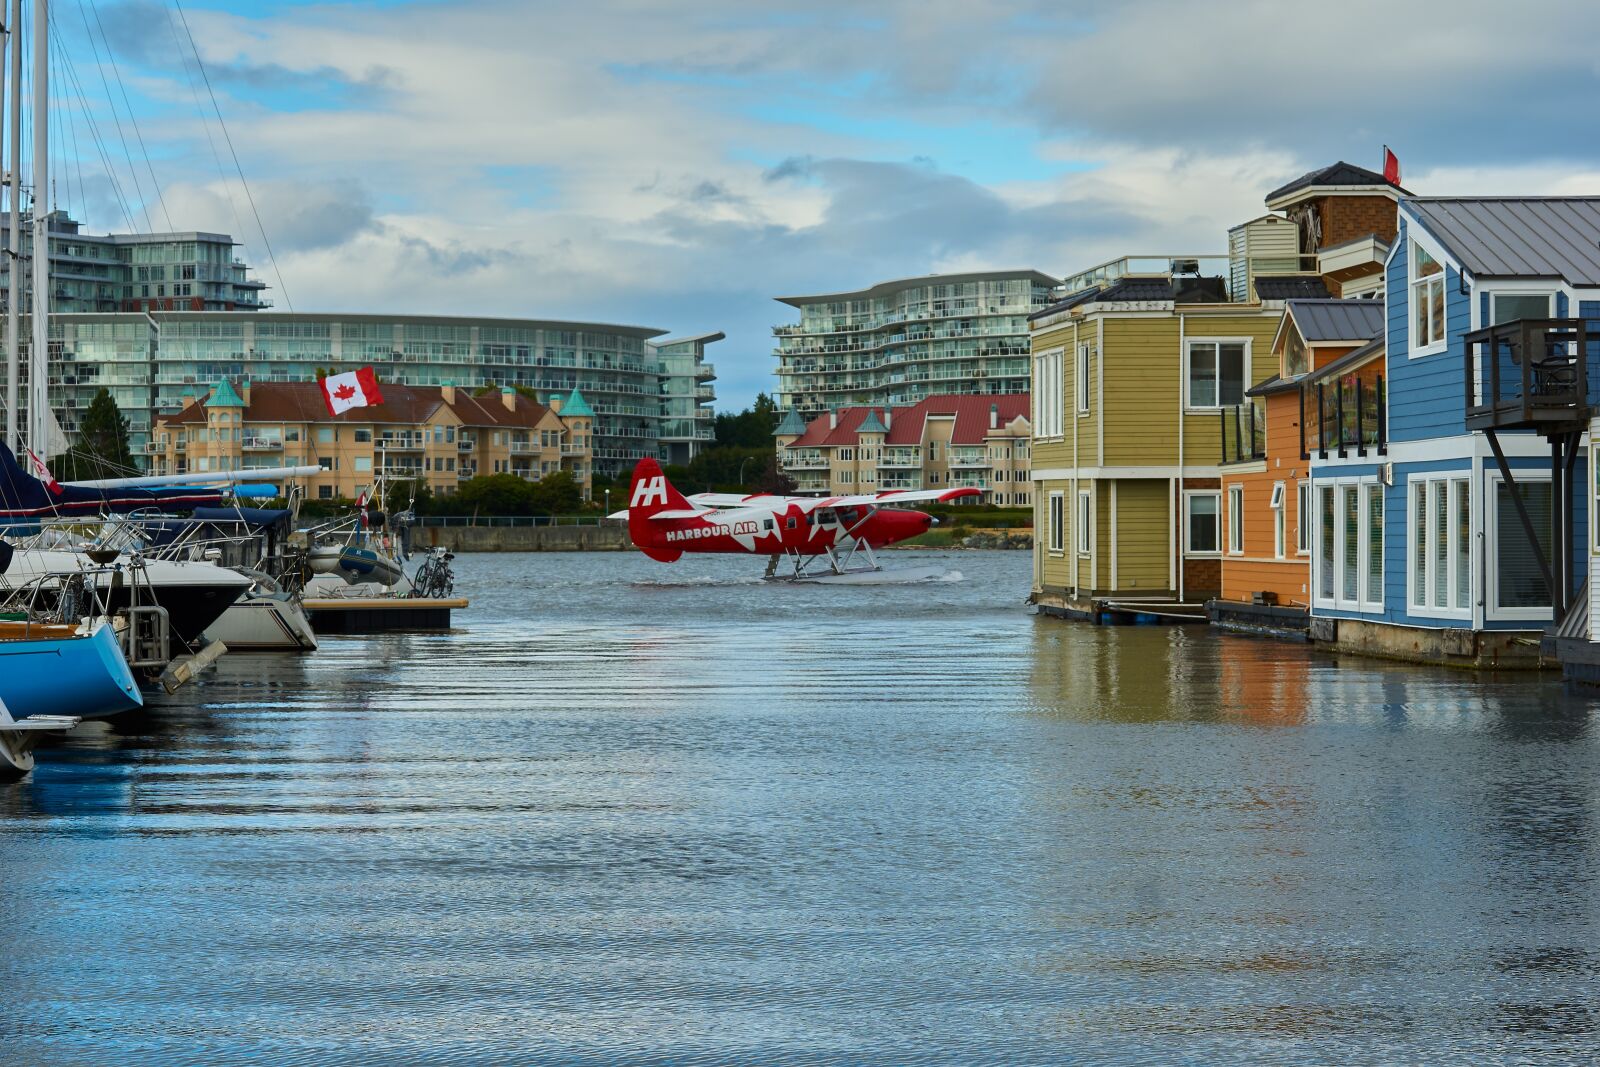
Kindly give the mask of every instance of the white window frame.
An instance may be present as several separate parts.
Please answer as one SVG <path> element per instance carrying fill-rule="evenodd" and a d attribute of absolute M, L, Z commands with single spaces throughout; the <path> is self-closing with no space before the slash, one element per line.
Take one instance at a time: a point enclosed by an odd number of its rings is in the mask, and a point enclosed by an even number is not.
<path fill-rule="evenodd" d="M 1082 559 L 1091 556 L 1093 546 L 1094 520 L 1092 491 L 1087 488 L 1079 488 L 1077 496 L 1077 510 L 1075 514 L 1075 541 L 1077 553 Z"/>
<path fill-rule="evenodd" d="M 1315 527 L 1311 520 L 1314 509 L 1314 499 L 1312 479 L 1297 480 L 1296 556 L 1312 556 L 1312 546 Z"/>
<path fill-rule="evenodd" d="M 1447 346 L 1449 330 L 1448 316 L 1449 312 L 1446 282 L 1449 270 L 1447 262 L 1441 251 L 1428 247 L 1413 236 L 1409 239 L 1408 258 L 1408 336 L 1410 340 L 1408 355 L 1413 357 L 1428 355 L 1444 351 Z M 1417 334 L 1418 291 L 1438 287 L 1444 312 L 1443 335 L 1437 338 L 1430 338 L 1426 344 L 1419 344 Z M 1440 272 L 1425 279 L 1418 274 L 1418 251 L 1424 252 L 1441 267 Z M 1432 322 L 1431 310 L 1426 321 Z"/>
<path fill-rule="evenodd" d="M 1405 492 L 1406 605 L 1408 614 L 1419 617 L 1470 620 L 1478 591 L 1476 552 L 1470 548 L 1467 563 L 1469 575 L 1465 604 L 1454 604 L 1459 585 L 1459 527 L 1455 524 L 1460 512 L 1458 493 L 1464 489 L 1471 493 L 1472 480 L 1467 472 L 1457 470 L 1425 473 L 1408 477 Z M 1437 552 L 1435 548 L 1437 529 L 1436 493 L 1442 488 L 1448 493 L 1447 520 L 1449 547 L 1447 554 L 1447 593 L 1452 603 L 1445 605 L 1431 603 L 1436 586 Z M 1426 601 L 1418 601 L 1416 568 L 1417 538 L 1416 522 L 1419 496 L 1418 486 L 1428 486 L 1425 513 L 1427 545 Z M 1469 500 L 1469 546 L 1477 545 L 1472 528 L 1480 502 Z"/>
<path fill-rule="evenodd" d="M 1228 555 L 1243 555 L 1243 545 L 1244 490 L 1242 484 L 1235 483 L 1226 488 L 1226 550 Z"/>
<path fill-rule="evenodd" d="M 1183 542 L 1183 557 L 1188 558 L 1220 558 L 1222 554 L 1222 491 L 1218 489 L 1205 489 L 1201 490 L 1184 490 L 1182 494 Z M 1192 499 L 1203 496 L 1209 497 L 1216 501 L 1217 539 L 1217 548 L 1213 550 L 1197 550 L 1193 548 Z"/>
<path fill-rule="evenodd" d="M 1489 322 L 1485 326 L 1497 324 L 1499 320 L 1496 311 L 1497 300 L 1502 296 L 1519 297 L 1544 296 L 1547 300 L 1545 318 L 1554 318 L 1557 291 L 1549 288 L 1526 287 L 1519 288 L 1493 289 L 1489 291 Z"/>
<path fill-rule="evenodd" d="M 1274 559 L 1286 559 L 1286 483 L 1282 481 L 1275 481 L 1272 487 L 1269 505 L 1274 517 Z"/>
<path fill-rule="evenodd" d="M 1500 485 L 1505 481 L 1499 471 L 1491 471 L 1487 473 L 1487 487 L 1484 497 L 1483 518 L 1484 542 L 1487 564 L 1484 568 L 1488 587 L 1485 593 L 1485 618 L 1497 621 L 1520 621 L 1551 622 L 1552 608 L 1502 607 L 1499 603 L 1499 585 L 1498 550 L 1499 518 L 1498 513 Z M 1519 470 L 1514 472 L 1518 486 L 1537 484 L 1550 485 L 1549 471 Z M 1520 527 L 1520 518 L 1515 518 L 1515 506 L 1511 505 L 1513 509 L 1513 517 Z"/>
<path fill-rule="evenodd" d="M 1035 436 L 1041 439 L 1060 439 L 1064 437 L 1064 389 L 1063 370 L 1064 348 L 1058 347 L 1038 353 L 1034 358 L 1033 396 Z"/>
<path fill-rule="evenodd" d="M 1080 417 L 1087 416 L 1090 412 L 1090 392 L 1089 385 L 1092 375 L 1092 346 L 1086 342 L 1077 346 L 1075 373 L 1076 411 Z"/>
<path fill-rule="evenodd" d="M 1048 548 L 1051 555 L 1058 557 L 1064 555 L 1064 527 L 1065 523 L 1064 508 L 1064 490 L 1051 490 L 1048 497 Z"/>
<path fill-rule="evenodd" d="M 1184 338 L 1182 351 L 1183 387 L 1185 410 L 1190 413 L 1213 413 L 1236 405 L 1223 403 L 1220 394 L 1221 375 L 1220 362 L 1220 345 L 1238 344 L 1243 346 L 1243 358 L 1241 382 L 1241 404 L 1245 400 L 1243 393 L 1251 387 L 1253 355 L 1252 348 L 1252 338 L 1243 336 L 1231 337 L 1200 336 Z M 1217 384 L 1218 402 L 1212 405 L 1195 405 L 1191 395 L 1191 358 L 1194 345 L 1208 344 L 1218 346 Z"/>
<path fill-rule="evenodd" d="M 1373 552 L 1370 523 L 1372 490 L 1377 489 L 1386 513 L 1389 502 L 1380 479 L 1370 476 L 1316 480 L 1308 505 L 1311 513 L 1310 587 L 1313 606 L 1362 614 L 1383 613 L 1386 576 L 1385 541 L 1387 537 L 1387 513 L 1377 549 L 1379 575 L 1377 599 L 1371 598 L 1369 580 Z M 1332 492 L 1334 507 L 1331 597 L 1322 593 L 1323 540 L 1321 498 L 1325 492 Z M 1347 595 L 1347 501 L 1353 492 L 1356 506 L 1355 596 Z M 1307 481 L 1301 481 L 1302 486 L 1312 485 Z"/>

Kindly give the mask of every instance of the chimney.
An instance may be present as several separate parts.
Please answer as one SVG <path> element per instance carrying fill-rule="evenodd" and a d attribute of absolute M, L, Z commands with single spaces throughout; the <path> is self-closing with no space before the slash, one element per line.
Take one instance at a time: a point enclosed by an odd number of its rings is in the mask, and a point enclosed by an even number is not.
<path fill-rule="evenodd" d="M 992 431 L 999 428 L 999 416 L 997 403 L 991 403 L 989 415 L 989 427 Z"/>
<path fill-rule="evenodd" d="M 892 413 L 891 409 L 886 408 L 883 413 L 882 421 L 886 429 L 892 429 Z"/>
<path fill-rule="evenodd" d="M 564 403 L 564 399 L 559 394 L 552 394 L 547 401 L 547 407 L 554 413 L 559 415 Z"/>
<path fill-rule="evenodd" d="M 501 392 L 501 397 L 504 407 L 509 411 L 515 412 L 517 405 L 517 394 L 514 389 L 507 387 L 502 387 Z"/>
<path fill-rule="evenodd" d="M 829 410 L 829 428 L 832 430 L 837 428 L 837 412 L 833 410 Z"/>
<path fill-rule="evenodd" d="M 248 409 L 251 403 L 251 382 L 249 378 L 245 378 L 242 382 L 240 391 L 244 406 Z"/>
<path fill-rule="evenodd" d="M 440 387 L 441 399 L 445 405 L 453 406 L 456 402 L 455 387 L 453 381 L 447 380 L 441 382 Z"/>

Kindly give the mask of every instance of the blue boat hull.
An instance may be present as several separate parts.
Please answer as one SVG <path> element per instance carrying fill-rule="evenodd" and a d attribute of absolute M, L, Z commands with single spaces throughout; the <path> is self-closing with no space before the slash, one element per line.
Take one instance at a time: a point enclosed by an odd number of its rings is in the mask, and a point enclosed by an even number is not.
<path fill-rule="evenodd" d="M 112 627 L 104 624 L 87 637 L 25 639 L 0 641 L 0 694 L 14 719 L 36 714 L 66 715 L 84 718 L 104 718 L 143 706 L 143 697 L 125 661 Z"/>

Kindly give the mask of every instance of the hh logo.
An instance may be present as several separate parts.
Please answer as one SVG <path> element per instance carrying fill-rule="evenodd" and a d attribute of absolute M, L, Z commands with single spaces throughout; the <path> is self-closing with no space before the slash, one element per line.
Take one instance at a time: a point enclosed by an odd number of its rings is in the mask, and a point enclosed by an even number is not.
<path fill-rule="evenodd" d="M 667 500 L 666 481 L 664 475 L 658 475 L 645 480 L 641 480 L 635 487 L 630 507 L 647 507 L 654 503 L 666 504 Z"/>

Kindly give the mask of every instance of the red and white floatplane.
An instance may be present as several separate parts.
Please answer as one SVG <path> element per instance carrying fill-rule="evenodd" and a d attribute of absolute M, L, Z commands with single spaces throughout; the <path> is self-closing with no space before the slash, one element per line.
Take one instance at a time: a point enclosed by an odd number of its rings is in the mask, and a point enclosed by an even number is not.
<path fill-rule="evenodd" d="M 767 556 L 766 578 L 775 580 L 869 584 L 934 580 L 946 574 L 940 566 L 883 567 L 873 550 L 914 538 L 938 523 L 934 516 L 902 505 L 921 502 L 947 502 L 981 495 L 977 488 L 951 488 L 943 490 L 887 491 L 875 494 L 819 497 L 704 493 L 686 497 L 672 485 L 653 458 L 639 461 L 632 478 L 629 507 L 609 517 L 627 520 L 631 540 L 642 553 L 659 562 L 674 562 L 687 553 Z"/>

